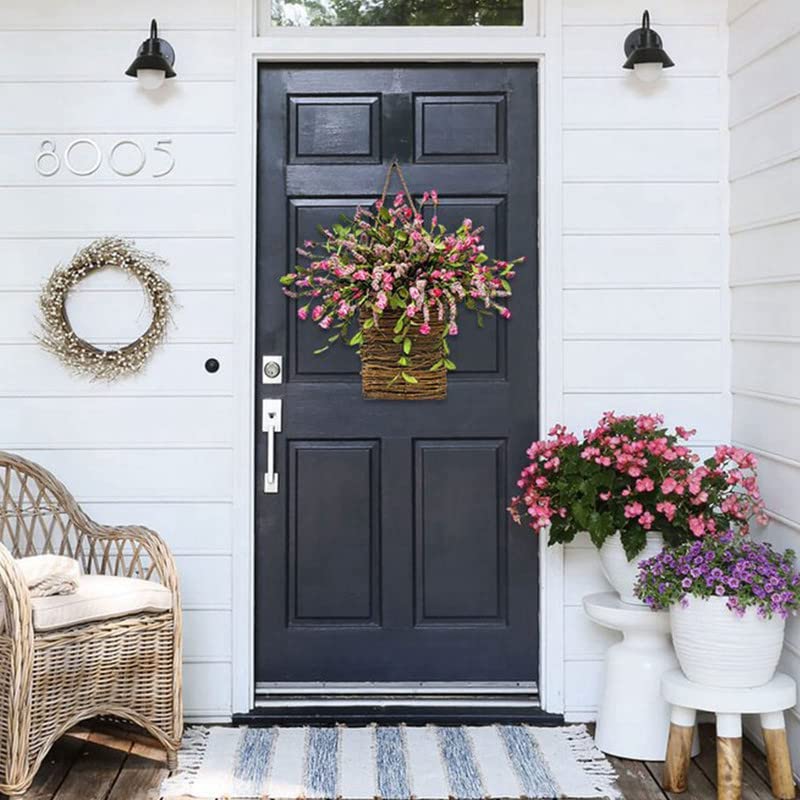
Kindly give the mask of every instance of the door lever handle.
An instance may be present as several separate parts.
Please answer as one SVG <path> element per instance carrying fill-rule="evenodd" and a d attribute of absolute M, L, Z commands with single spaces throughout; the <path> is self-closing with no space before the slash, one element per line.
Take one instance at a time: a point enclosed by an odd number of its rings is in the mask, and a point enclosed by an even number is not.
<path fill-rule="evenodd" d="M 264 483 L 264 492 L 270 494 L 277 494 L 279 490 L 279 477 L 275 467 L 275 434 L 281 432 L 282 424 L 282 399 L 262 399 L 262 431 L 267 434 L 267 468 Z"/>

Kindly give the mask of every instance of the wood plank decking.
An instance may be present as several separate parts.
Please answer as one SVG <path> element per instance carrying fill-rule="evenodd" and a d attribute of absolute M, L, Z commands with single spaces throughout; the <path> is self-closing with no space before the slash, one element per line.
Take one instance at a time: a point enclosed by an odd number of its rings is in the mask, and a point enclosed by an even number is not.
<path fill-rule="evenodd" d="M 41 768 L 31 789 L 24 797 L 28 800 L 158 800 L 160 783 L 167 774 L 163 751 L 141 737 L 130 737 L 125 733 L 103 724 L 78 728 L 57 743 Z M 662 764 L 611 759 L 617 771 L 621 790 L 627 800 L 716 800 L 714 733 L 712 726 L 704 725 L 701 729 L 702 753 L 692 764 L 689 790 L 683 796 L 666 793 L 660 786 Z M 747 741 L 744 748 L 745 758 L 743 800 L 768 800 L 772 797 L 769 786 L 765 758 Z"/>

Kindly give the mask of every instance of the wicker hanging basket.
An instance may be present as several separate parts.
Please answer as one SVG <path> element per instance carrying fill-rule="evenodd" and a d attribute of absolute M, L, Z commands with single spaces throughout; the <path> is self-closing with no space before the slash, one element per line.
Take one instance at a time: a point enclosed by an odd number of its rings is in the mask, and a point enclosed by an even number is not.
<path fill-rule="evenodd" d="M 402 343 L 395 343 L 394 327 L 403 312 L 395 310 L 385 310 L 377 324 L 367 329 L 363 327 L 364 320 L 372 317 L 369 313 L 361 313 L 363 340 L 360 350 L 361 364 L 362 390 L 364 399 L 409 400 L 434 400 L 445 399 L 447 395 L 447 371 L 443 367 L 432 372 L 430 368 L 444 356 L 443 347 L 444 323 L 431 320 L 431 332 L 426 335 L 410 332 L 412 347 L 409 357 L 410 363 L 404 367 L 398 366 L 398 360 L 403 354 Z M 416 383 L 408 382 L 401 377 L 394 381 L 400 370 L 415 379 Z"/>

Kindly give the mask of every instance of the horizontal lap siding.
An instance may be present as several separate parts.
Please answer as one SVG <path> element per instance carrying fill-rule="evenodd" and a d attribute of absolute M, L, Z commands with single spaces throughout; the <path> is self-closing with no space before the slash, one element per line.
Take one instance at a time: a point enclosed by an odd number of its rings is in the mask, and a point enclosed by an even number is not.
<path fill-rule="evenodd" d="M 237 217 L 235 213 L 238 37 L 235 0 L 165 0 L 150 5 L 65 0 L 58 3 L 31 1 L 0 7 L 0 105 L 11 110 L 0 124 L 0 356 L 0 444 L 53 469 L 95 519 L 108 524 L 140 523 L 161 532 L 173 550 L 180 574 L 184 607 L 185 701 L 189 718 L 224 719 L 230 715 L 232 666 L 233 436 L 234 402 L 232 381 Z M 109 384 L 74 377 L 35 344 L 38 288 L 58 263 L 67 263 L 76 250 L 104 233 L 133 238 L 142 249 L 160 254 L 167 262 L 163 273 L 175 286 L 177 304 L 168 343 L 158 350 L 143 375 Z M 136 335 L 148 321 L 139 286 L 114 276 L 98 276 L 71 296 L 69 310 L 83 335 L 100 344 L 116 344 Z M 178 78 L 156 94 L 147 94 L 122 73 L 156 13 L 162 35 L 176 47 Z M 97 141 L 104 159 L 91 176 L 76 176 L 64 166 L 52 178 L 39 175 L 33 165 L 43 139 L 52 140 L 61 159 L 71 141 L 84 137 Z M 144 169 L 130 178 L 115 174 L 108 159 L 112 146 L 128 137 L 140 144 L 146 157 Z M 153 177 L 168 161 L 152 148 L 169 138 L 176 166 L 165 178 Z M 82 144 L 72 152 L 78 167 L 94 155 Z M 121 166 L 137 154 L 129 147 L 119 149 L 114 162 Z M 213 376 L 203 369 L 206 358 L 219 358 L 222 368 Z"/>
<path fill-rule="evenodd" d="M 645 85 L 621 70 L 623 37 L 641 20 L 642 5 L 631 2 L 599 3 L 594 0 L 563 0 L 564 109 L 563 288 L 564 417 L 568 425 L 581 430 L 595 422 L 605 409 L 625 413 L 662 410 L 669 423 L 697 426 L 697 444 L 705 448 L 729 437 L 729 404 L 727 398 L 727 298 L 721 288 L 724 282 L 725 177 L 721 129 L 724 100 L 720 77 L 723 56 L 725 4 L 714 0 L 650 3 L 651 16 L 677 66 L 654 85 Z M 588 622 L 580 604 L 587 593 L 607 590 L 595 548 L 584 538 L 565 549 L 565 709 L 569 718 L 590 718 L 595 714 L 602 684 L 602 657 L 618 636 Z"/>
<path fill-rule="evenodd" d="M 800 550 L 800 499 L 797 489 L 800 473 L 800 331 L 796 313 L 800 298 L 800 269 L 796 256 L 800 242 L 800 89 L 795 66 L 800 55 L 800 5 L 793 0 L 730 0 L 731 154 L 731 233 L 733 439 L 758 454 L 760 459 L 760 483 L 772 521 L 763 535 L 777 547 Z M 781 668 L 800 680 L 800 623 L 789 620 Z M 787 715 L 792 752 L 800 752 L 800 705 Z"/>

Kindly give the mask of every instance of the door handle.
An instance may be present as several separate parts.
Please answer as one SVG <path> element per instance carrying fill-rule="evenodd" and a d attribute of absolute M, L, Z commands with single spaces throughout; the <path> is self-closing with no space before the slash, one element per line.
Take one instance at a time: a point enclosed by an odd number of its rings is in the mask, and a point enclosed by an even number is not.
<path fill-rule="evenodd" d="M 279 490 L 279 477 L 275 467 L 275 434 L 281 432 L 282 424 L 282 399 L 262 399 L 262 431 L 267 434 L 267 468 L 264 483 L 264 492 L 270 494 L 277 494 Z"/>

